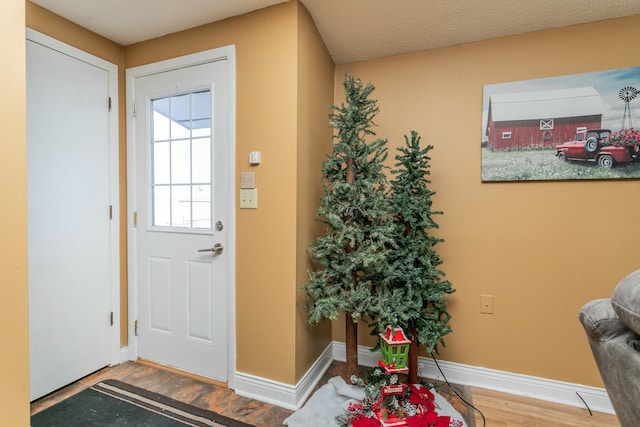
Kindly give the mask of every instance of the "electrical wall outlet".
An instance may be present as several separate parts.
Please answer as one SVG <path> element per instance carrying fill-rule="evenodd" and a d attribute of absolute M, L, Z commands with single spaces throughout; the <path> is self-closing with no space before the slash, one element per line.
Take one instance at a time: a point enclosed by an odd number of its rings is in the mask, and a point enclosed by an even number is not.
<path fill-rule="evenodd" d="M 480 295 L 480 312 L 484 314 L 493 314 L 494 312 L 494 306 L 493 295 Z"/>
<path fill-rule="evenodd" d="M 258 205 L 257 204 L 257 189 L 253 188 L 254 189 L 240 189 L 240 209 L 257 209 Z"/>

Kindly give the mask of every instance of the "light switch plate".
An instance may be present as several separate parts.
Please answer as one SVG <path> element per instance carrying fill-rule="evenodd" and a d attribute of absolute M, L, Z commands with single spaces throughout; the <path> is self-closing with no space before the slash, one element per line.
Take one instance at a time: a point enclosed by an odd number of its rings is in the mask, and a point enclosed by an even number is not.
<path fill-rule="evenodd" d="M 256 186 L 255 172 L 241 172 L 240 177 L 240 188 L 243 189 L 254 189 Z"/>
<path fill-rule="evenodd" d="M 240 209 L 257 209 L 257 189 L 240 189 Z"/>

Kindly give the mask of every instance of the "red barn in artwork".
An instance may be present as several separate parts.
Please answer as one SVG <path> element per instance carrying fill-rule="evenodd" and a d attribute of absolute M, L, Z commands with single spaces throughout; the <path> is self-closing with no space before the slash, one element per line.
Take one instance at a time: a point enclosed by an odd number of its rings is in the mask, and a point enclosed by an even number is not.
<path fill-rule="evenodd" d="M 529 149 L 553 147 L 556 145 L 573 139 L 578 128 L 598 128 L 602 127 L 603 104 L 600 96 L 592 86 L 566 89 L 520 93 L 494 94 L 490 96 L 486 132 L 488 148 L 495 151 L 514 149 Z"/>

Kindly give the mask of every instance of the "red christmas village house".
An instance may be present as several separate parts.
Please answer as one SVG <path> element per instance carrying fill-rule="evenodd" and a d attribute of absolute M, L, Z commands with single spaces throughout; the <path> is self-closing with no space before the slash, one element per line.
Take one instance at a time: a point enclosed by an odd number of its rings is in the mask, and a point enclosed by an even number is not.
<path fill-rule="evenodd" d="M 487 125 L 485 130 L 488 148 L 493 151 L 555 147 L 556 145 L 573 139 L 578 128 L 594 129 L 602 127 L 603 104 L 600 96 L 593 87 L 580 87 L 567 89 L 531 92 L 496 94 L 491 95 L 489 101 Z"/>

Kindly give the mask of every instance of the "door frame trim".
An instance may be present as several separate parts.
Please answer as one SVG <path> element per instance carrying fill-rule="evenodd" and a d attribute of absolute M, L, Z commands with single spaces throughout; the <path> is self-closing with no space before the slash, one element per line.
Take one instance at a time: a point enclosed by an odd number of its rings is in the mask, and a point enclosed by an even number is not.
<path fill-rule="evenodd" d="M 219 60 L 226 59 L 229 67 L 229 138 L 228 189 L 227 218 L 225 227 L 228 231 L 225 252 L 232 255 L 225 258 L 228 275 L 227 291 L 227 383 L 229 388 L 233 389 L 236 369 L 236 341 L 235 267 L 236 244 L 235 223 L 235 170 L 236 148 L 236 62 L 235 45 L 221 47 L 126 69 L 126 96 L 127 148 L 128 230 L 128 311 L 129 317 L 128 328 L 129 338 L 127 355 L 129 360 L 136 360 L 138 356 L 138 340 L 135 334 L 135 321 L 138 317 L 137 249 L 136 232 L 133 222 L 134 213 L 137 209 L 136 179 L 135 122 L 134 118 L 135 82 L 137 78 Z"/>
<path fill-rule="evenodd" d="M 111 100 L 111 110 L 109 114 L 108 134 L 109 154 L 109 183 L 110 187 L 109 202 L 112 208 L 112 215 L 110 229 L 110 299 L 109 303 L 110 309 L 113 313 L 113 323 L 110 330 L 109 356 L 111 366 L 122 362 L 120 343 L 120 315 L 121 311 L 120 302 L 120 238 L 119 165 L 119 137 L 118 66 L 112 63 L 30 28 L 26 28 L 26 39 L 106 71 L 108 75 L 108 89 Z M 105 98 L 105 103 L 109 101 Z"/>

